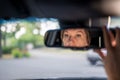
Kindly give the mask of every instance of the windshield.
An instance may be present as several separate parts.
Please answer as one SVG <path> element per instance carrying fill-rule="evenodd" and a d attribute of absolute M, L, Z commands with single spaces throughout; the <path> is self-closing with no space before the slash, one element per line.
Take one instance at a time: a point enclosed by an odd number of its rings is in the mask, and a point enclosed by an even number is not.
<path fill-rule="evenodd" d="M 51 18 L 35 18 L 29 17 L 31 18 L 19 19 L 14 19 L 6 20 L 2 19 L 0 20 L 1 26 L 0 36 L 1 40 L 0 39 L 1 44 L 0 53 L 1 56 L 0 61 L 0 80 L 17 79 L 38 79 L 57 78 L 89 78 L 94 77 L 103 78 L 107 78 L 106 74 L 104 70 L 103 64 L 100 57 L 92 50 L 85 51 L 81 51 L 61 48 L 50 48 L 45 46 L 44 43 L 44 35 L 47 30 L 55 29 L 59 29 L 60 27 L 59 22 L 57 19 Z M 113 18 L 110 18 L 109 26 L 107 21 L 106 25 L 108 25 L 108 28 L 113 28 L 117 26 L 120 26 L 119 22 L 120 20 L 120 18 L 111 17 Z"/>

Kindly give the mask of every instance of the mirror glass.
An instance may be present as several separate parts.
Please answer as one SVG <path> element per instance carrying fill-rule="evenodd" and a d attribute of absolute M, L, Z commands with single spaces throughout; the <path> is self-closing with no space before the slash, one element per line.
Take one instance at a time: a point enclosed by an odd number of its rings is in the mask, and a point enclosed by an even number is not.
<path fill-rule="evenodd" d="M 84 49 L 89 48 L 104 48 L 104 43 L 102 29 L 100 28 L 67 28 L 67 29 L 51 30 L 47 31 L 45 35 L 44 42 L 45 40 L 45 45 L 49 47 L 60 47 L 75 48 L 82 48 L 82 49 L 86 48 Z"/>

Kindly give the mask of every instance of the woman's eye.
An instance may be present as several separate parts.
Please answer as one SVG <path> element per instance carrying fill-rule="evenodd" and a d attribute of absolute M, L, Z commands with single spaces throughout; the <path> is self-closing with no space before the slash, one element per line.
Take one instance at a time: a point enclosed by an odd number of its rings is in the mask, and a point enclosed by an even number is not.
<path fill-rule="evenodd" d="M 68 34 L 64 34 L 64 37 L 67 38 L 70 36 Z"/>
<path fill-rule="evenodd" d="M 82 36 L 79 34 L 76 35 L 77 39 L 78 38 Z"/>

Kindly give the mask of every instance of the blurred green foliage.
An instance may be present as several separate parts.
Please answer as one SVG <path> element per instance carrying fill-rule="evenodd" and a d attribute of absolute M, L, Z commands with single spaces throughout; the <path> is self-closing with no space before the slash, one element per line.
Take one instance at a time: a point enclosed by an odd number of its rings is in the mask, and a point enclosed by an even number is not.
<path fill-rule="evenodd" d="M 32 43 L 34 47 L 40 47 L 44 45 L 43 38 L 43 36 L 39 34 L 33 34 L 33 30 L 36 29 L 38 29 L 40 32 L 40 24 L 39 26 L 34 23 L 36 22 L 31 22 L 23 20 L 21 21 L 18 23 L 17 23 L 16 27 L 16 31 L 12 32 L 13 33 L 2 32 L 3 35 L 2 44 L 3 53 L 6 54 L 10 53 L 16 57 L 22 57 L 23 56 L 22 54 L 21 56 L 21 51 L 18 50 L 19 48 L 20 50 L 22 50 L 26 49 L 26 45 L 30 43 Z M 19 30 L 20 32 L 20 28 L 23 27 L 26 29 L 26 33 L 21 36 L 19 36 L 21 37 L 17 39 L 16 40 L 15 35 Z M 28 56 L 31 56 L 27 53 L 25 53 L 24 56 L 30 57 Z M 6 43 L 5 45 L 3 44 Z M 17 48 L 18 48 L 18 49 L 15 49 Z"/>
<path fill-rule="evenodd" d="M 29 58 L 30 56 L 31 55 L 27 52 L 25 53 L 23 53 L 23 57 Z"/>
<path fill-rule="evenodd" d="M 28 51 L 29 49 L 34 48 L 39 48 L 44 46 L 44 39 L 43 35 L 39 34 L 42 33 L 39 31 L 44 30 L 45 30 L 50 27 L 52 26 L 52 24 L 48 22 L 50 21 L 47 20 L 51 20 L 55 21 L 52 19 L 42 19 L 44 20 L 40 19 L 40 21 L 37 17 L 36 19 L 31 18 L 27 18 L 25 19 L 20 19 L 12 21 L 5 21 L 5 23 L 1 24 L 2 38 L 2 53 L 5 54 L 11 54 L 13 57 L 18 58 L 26 57 L 30 57 L 30 53 Z M 43 27 L 46 28 L 46 29 L 43 29 Z M 51 26 L 49 25 L 50 24 L 51 24 Z M 44 22 L 45 20 L 45 24 Z M 46 27 L 47 26 L 49 27 Z"/>
<path fill-rule="evenodd" d="M 6 54 L 10 54 L 11 52 L 15 47 L 9 46 L 5 47 L 2 48 L 2 53 Z"/>
<path fill-rule="evenodd" d="M 23 58 L 24 57 L 29 58 L 30 57 L 30 53 L 29 52 L 25 50 L 21 50 L 18 48 L 14 48 L 11 53 L 13 54 L 11 55 L 15 58 Z"/>
<path fill-rule="evenodd" d="M 17 48 L 16 48 L 12 50 L 12 56 L 15 58 L 22 58 L 23 56 L 21 51 Z"/>

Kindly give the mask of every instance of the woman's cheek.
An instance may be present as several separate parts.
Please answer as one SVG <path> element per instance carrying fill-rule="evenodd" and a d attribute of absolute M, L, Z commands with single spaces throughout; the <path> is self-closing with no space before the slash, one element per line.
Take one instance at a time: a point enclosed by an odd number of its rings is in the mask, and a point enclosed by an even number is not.
<path fill-rule="evenodd" d="M 67 40 L 63 40 L 63 42 L 64 46 L 68 46 L 68 41 Z"/>

